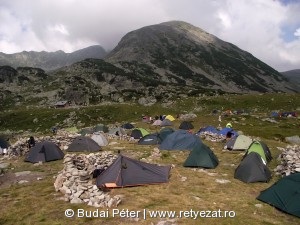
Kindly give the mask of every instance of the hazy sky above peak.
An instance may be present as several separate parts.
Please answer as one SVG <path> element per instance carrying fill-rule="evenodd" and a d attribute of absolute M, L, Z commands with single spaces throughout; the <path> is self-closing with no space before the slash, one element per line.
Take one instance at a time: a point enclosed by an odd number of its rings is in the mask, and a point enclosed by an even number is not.
<path fill-rule="evenodd" d="M 213 0 L 209 1 L 203 0 L 132 0 L 128 1 L 120 0 L 90 0 L 86 1 L 76 0 L 0 0 L 0 52 L 11 53 L 26 51 L 53 51 L 62 50 L 66 52 L 70 52 L 93 45 L 98 44 L 102 46 L 107 50 L 114 48 L 123 36 L 130 31 L 149 25 L 160 23 L 172 20 L 181 20 L 201 28 L 225 41 L 230 42 L 247 51 L 279 71 L 283 71 L 300 68 L 300 0 Z"/>

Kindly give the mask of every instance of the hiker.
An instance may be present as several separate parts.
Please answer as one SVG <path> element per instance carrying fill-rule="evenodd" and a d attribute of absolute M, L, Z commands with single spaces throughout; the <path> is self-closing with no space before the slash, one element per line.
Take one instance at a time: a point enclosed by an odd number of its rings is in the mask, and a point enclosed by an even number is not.
<path fill-rule="evenodd" d="M 229 131 L 230 132 L 227 132 L 226 136 L 226 140 L 232 139 L 231 138 L 234 134 L 233 133 Z"/>
<path fill-rule="evenodd" d="M 27 142 L 28 144 L 28 148 L 30 148 L 34 146 L 35 146 L 35 140 L 33 136 L 31 136 Z"/>
<path fill-rule="evenodd" d="M 230 122 L 226 124 L 226 128 L 232 128 L 232 124 Z"/>
<path fill-rule="evenodd" d="M 51 130 L 54 136 L 57 132 L 57 127 L 52 127 Z"/>

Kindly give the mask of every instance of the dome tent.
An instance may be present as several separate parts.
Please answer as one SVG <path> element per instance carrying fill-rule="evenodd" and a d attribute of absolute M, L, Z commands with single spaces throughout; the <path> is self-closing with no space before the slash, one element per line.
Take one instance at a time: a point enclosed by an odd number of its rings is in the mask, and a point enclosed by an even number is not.
<path fill-rule="evenodd" d="M 94 133 L 91 137 L 91 139 L 92 139 L 100 146 L 106 146 L 108 145 L 108 141 L 104 135 L 98 132 Z"/>
<path fill-rule="evenodd" d="M 26 158 L 25 159 L 26 162 L 38 163 L 39 162 L 47 162 L 52 161 L 59 160 L 64 158 L 64 154 L 59 147 L 55 144 L 51 142 L 47 141 L 43 141 L 43 142 L 38 143 L 33 147 L 30 149 L 28 154 Z"/>
<path fill-rule="evenodd" d="M 101 148 L 93 139 L 92 139 L 88 137 L 84 136 L 78 136 L 80 137 L 76 137 L 69 146 L 67 150 L 69 152 L 85 152 L 83 151 L 90 152 L 96 152 L 102 149 Z"/>
<path fill-rule="evenodd" d="M 178 130 L 168 135 L 163 141 L 159 147 L 159 149 L 164 150 L 192 150 L 198 144 L 202 144 L 202 143 L 199 137 L 193 134 L 192 134 L 185 130 Z"/>
<path fill-rule="evenodd" d="M 300 203 L 299 205 L 300 199 L 300 173 L 297 173 L 284 177 L 279 180 L 274 184 L 272 186 L 261 192 L 257 199 L 261 201 L 269 204 L 285 212 L 298 217 L 300 218 Z"/>
<path fill-rule="evenodd" d="M 271 178 L 271 172 L 268 168 L 263 161 L 262 157 L 257 153 L 255 152 L 251 152 L 241 161 L 239 165 L 236 169 L 234 174 L 234 178 L 242 181 L 246 183 L 261 182 L 268 182 Z"/>
<path fill-rule="evenodd" d="M 211 149 L 207 146 L 205 144 L 201 143 L 202 144 L 198 144 L 193 148 L 188 157 L 184 163 L 183 167 L 194 167 L 211 168 L 215 168 L 219 164 L 219 160 L 218 159 Z"/>

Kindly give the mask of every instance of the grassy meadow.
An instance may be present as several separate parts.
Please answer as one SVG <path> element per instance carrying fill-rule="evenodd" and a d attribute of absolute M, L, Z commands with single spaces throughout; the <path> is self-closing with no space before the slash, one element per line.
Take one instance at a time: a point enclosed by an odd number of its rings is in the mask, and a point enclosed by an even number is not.
<path fill-rule="evenodd" d="M 92 126 L 100 123 L 109 124 L 129 122 L 135 122 L 137 127 L 142 127 L 153 133 L 156 129 L 141 121 L 141 115 L 151 115 L 170 114 L 174 116 L 183 113 L 194 113 L 198 116 L 193 121 L 195 133 L 201 127 L 209 125 L 218 126 L 220 113 L 212 114 L 213 110 L 243 110 L 249 112 L 249 115 L 232 115 L 222 117 L 221 127 L 231 121 L 235 130 L 241 130 L 244 134 L 263 140 L 271 150 L 273 159 L 268 166 L 272 171 L 278 164 L 277 158 L 280 152 L 277 148 L 288 146 L 283 137 L 295 135 L 300 135 L 300 118 L 275 118 L 277 123 L 262 120 L 269 117 L 270 113 L 275 110 L 284 111 L 294 111 L 300 108 L 300 94 L 263 94 L 261 95 L 234 95 L 212 96 L 182 99 L 175 99 L 171 106 L 163 107 L 159 104 L 147 107 L 134 104 L 112 104 L 63 109 L 58 109 L 35 107 L 20 107 L 1 110 L 0 119 L 0 134 L 11 137 L 12 142 L 22 136 L 50 134 L 50 128 L 56 124 L 60 127 L 77 126 L 78 128 Z M 215 169 L 198 169 L 186 168 L 182 166 L 189 153 L 188 151 L 162 151 L 162 156 L 152 162 L 167 165 L 172 164 L 171 175 L 169 182 L 164 184 L 115 189 L 110 191 L 111 196 L 122 195 L 123 199 L 117 209 L 122 210 L 139 211 L 172 210 L 177 212 L 182 211 L 234 211 L 235 217 L 211 218 L 174 218 L 174 224 L 226 224 L 230 225 L 249 224 L 285 224 L 296 225 L 300 224 L 300 219 L 282 212 L 267 204 L 255 199 L 261 191 L 269 187 L 280 178 L 273 173 L 270 183 L 255 183 L 247 184 L 233 178 L 235 169 L 242 159 L 243 153 L 223 151 L 224 143 L 202 141 L 211 148 L 217 156 L 220 162 Z M 150 218 L 149 213 L 145 220 L 141 212 L 139 218 L 117 217 L 113 218 L 111 209 L 99 209 L 107 212 L 107 218 L 66 218 L 65 210 L 70 209 L 74 210 L 81 209 L 92 211 L 98 210 L 85 204 L 71 204 L 58 199 L 63 196 L 54 189 L 53 183 L 58 172 L 63 169 L 63 161 L 55 161 L 36 166 L 25 162 L 23 157 L 8 160 L 11 164 L 10 169 L 5 172 L 31 171 L 40 173 L 43 179 L 26 183 L 0 187 L 0 224 L 57 224 L 127 224 L 154 224 L 168 218 Z M 143 146 L 123 141 L 118 141 L 117 145 L 103 147 L 103 150 L 117 151 L 114 146 L 124 147 L 122 153 L 133 156 L 138 159 L 148 157 L 156 146 Z M 216 182 L 217 179 L 230 181 L 223 184 Z M 174 127 L 178 128 L 180 121 L 176 120 Z"/>

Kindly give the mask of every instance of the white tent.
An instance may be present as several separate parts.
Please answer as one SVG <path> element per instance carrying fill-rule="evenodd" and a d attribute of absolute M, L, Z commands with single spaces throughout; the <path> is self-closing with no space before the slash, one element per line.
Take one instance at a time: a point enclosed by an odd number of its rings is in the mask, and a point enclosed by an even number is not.
<path fill-rule="evenodd" d="M 155 120 L 152 125 L 155 126 L 160 126 L 162 122 L 161 120 Z"/>
<path fill-rule="evenodd" d="M 108 145 L 108 141 L 104 135 L 100 133 L 96 132 L 98 133 L 94 133 L 91 138 L 100 146 L 106 146 Z"/>

